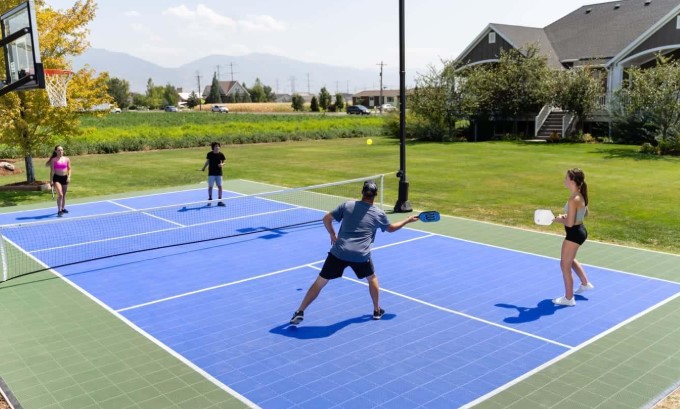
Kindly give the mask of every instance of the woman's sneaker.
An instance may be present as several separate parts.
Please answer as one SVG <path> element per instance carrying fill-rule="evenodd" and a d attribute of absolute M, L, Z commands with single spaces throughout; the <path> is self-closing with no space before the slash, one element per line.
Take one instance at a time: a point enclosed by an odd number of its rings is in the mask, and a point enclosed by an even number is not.
<path fill-rule="evenodd" d="M 594 289 L 594 285 L 592 283 L 588 282 L 588 283 L 584 285 L 580 285 L 580 286 L 576 291 L 575 289 L 574 294 L 580 294 L 589 290 L 590 290 Z"/>
<path fill-rule="evenodd" d="M 570 300 L 563 296 L 562 296 L 552 300 L 553 304 L 563 306 L 575 306 L 575 299 L 573 298 Z"/>
<path fill-rule="evenodd" d="M 373 315 L 373 320 L 380 320 L 384 314 L 385 312 L 385 310 L 381 308 L 377 309 L 379 310 L 374 310 Z"/>

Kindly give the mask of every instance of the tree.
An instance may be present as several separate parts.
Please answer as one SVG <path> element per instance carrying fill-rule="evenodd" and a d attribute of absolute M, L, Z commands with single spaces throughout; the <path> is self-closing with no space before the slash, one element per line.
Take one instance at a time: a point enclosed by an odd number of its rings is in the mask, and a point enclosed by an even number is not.
<path fill-rule="evenodd" d="M 116 104 L 119 108 L 123 109 L 127 108 L 130 104 L 130 99 L 129 82 L 125 80 L 112 77 L 107 82 L 107 91 Z"/>
<path fill-rule="evenodd" d="M 276 101 L 276 94 L 272 89 L 270 86 L 265 85 L 263 88 L 266 98 L 266 102 L 272 102 Z"/>
<path fill-rule="evenodd" d="M 195 107 L 196 106 L 200 105 L 201 102 L 199 96 L 193 91 L 192 91 L 187 100 L 187 105 L 190 109 Z"/>
<path fill-rule="evenodd" d="M 178 93 L 175 87 L 170 84 L 168 84 L 162 88 L 162 97 L 164 105 L 171 105 L 176 106 L 178 103 L 180 98 Z"/>
<path fill-rule="evenodd" d="M 422 125 L 419 130 L 419 137 L 424 139 L 441 140 L 452 140 L 456 135 L 456 121 L 464 118 L 474 111 L 477 105 L 473 104 L 464 91 L 464 82 L 458 76 L 454 62 L 442 60 L 443 67 L 438 69 L 430 64 L 427 71 L 416 79 L 416 87 L 409 96 L 409 105 L 414 115 L 422 121 Z"/>
<path fill-rule="evenodd" d="M 146 100 L 148 107 L 154 109 L 158 109 L 164 106 L 163 87 L 157 87 L 150 77 L 147 82 L 146 93 Z"/>
<path fill-rule="evenodd" d="M 319 103 L 316 96 L 313 96 L 310 103 L 310 110 L 313 112 L 319 112 Z"/>
<path fill-rule="evenodd" d="M 303 111 L 304 109 L 304 98 L 300 95 L 296 93 L 292 95 L 292 101 L 291 105 L 295 112 L 296 111 Z"/>
<path fill-rule="evenodd" d="M 324 110 L 324 111 L 327 110 L 332 101 L 332 99 L 331 94 L 327 91 L 326 87 L 322 87 L 320 91 L 319 98 L 319 104 L 320 108 Z"/>
<path fill-rule="evenodd" d="M 499 61 L 496 65 L 490 68 L 479 66 L 474 67 L 470 70 L 471 82 L 465 86 L 467 91 L 478 95 L 470 98 L 479 102 L 480 111 L 493 113 L 497 118 L 508 118 L 513 120 L 513 132 L 517 134 L 517 123 L 521 114 L 537 112 L 551 100 L 551 89 L 549 81 L 551 77 L 551 71 L 544 56 L 540 54 L 539 48 L 535 45 L 530 45 L 523 49 L 501 50 Z"/>
<path fill-rule="evenodd" d="M 335 105 L 336 111 L 340 111 L 344 108 L 345 104 L 343 96 L 341 93 L 336 93 L 335 98 Z"/>
<path fill-rule="evenodd" d="M 603 95 L 605 91 L 603 82 L 597 76 L 597 71 L 587 66 L 586 66 L 558 72 L 555 75 L 553 104 L 575 115 L 577 122 L 577 129 L 582 132 L 585 118 L 597 108 L 597 100 L 599 96 Z"/>
<path fill-rule="evenodd" d="M 261 82 L 259 78 L 256 78 L 255 83 L 252 88 L 248 89 L 252 102 L 267 102 L 267 96 L 265 92 L 264 87 Z"/>
<path fill-rule="evenodd" d="M 0 142 L 19 148 L 25 160 L 27 182 L 35 182 L 35 174 L 32 158 L 39 150 L 55 144 L 56 140 L 68 142 L 69 136 L 80 133 L 77 111 L 88 111 L 94 106 L 106 103 L 110 103 L 114 100 L 107 94 L 108 75 L 104 73 L 97 75 L 90 69 L 84 68 L 76 72 L 69 85 L 67 91 L 68 107 L 52 107 L 44 90 L 31 90 L 8 93 L 0 98 Z M 94 19 L 96 6 L 93 0 L 77 0 L 72 7 L 62 10 L 53 9 L 42 0 L 36 0 L 38 30 L 40 38 L 42 66 L 54 69 L 69 69 L 71 65 L 70 57 L 82 54 L 89 45 L 87 39 L 88 31 L 85 26 Z M 0 9 L 6 10 L 18 4 L 18 0 L 0 0 Z M 0 65 L 4 65 L 4 56 L 0 55 Z"/>
<path fill-rule="evenodd" d="M 213 77 L 212 82 L 210 89 L 209 95 L 206 98 L 206 103 L 218 103 L 222 102 L 221 97 L 220 86 L 219 82 L 217 78 L 217 74 L 215 73 Z"/>
<path fill-rule="evenodd" d="M 680 63 L 676 60 L 672 61 L 660 56 L 655 67 L 644 69 L 634 67 L 627 69 L 628 79 L 625 85 L 616 94 L 621 110 L 631 114 L 635 113 L 643 117 L 658 128 L 657 141 L 668 141 L 672 139 L 677 139 L 680 125 Z"/>

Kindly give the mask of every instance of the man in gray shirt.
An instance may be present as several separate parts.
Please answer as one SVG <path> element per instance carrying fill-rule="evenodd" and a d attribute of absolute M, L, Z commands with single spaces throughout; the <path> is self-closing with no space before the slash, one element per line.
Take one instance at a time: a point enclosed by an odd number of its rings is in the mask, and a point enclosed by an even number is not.
<path fill-rule="evenodd" d="M 373 319 L 378 320 L 382 317 L 385 311 L 379 306 L 379 285 L 371 258 L 370 247 L 374 240 L 377 230 L 392 232 L 399 230 L 407 224 L 419 220 L 417 215 L 413 215 L 398 223 L 390 223 L 384 211 L 372 205 L 378 192 L 377 186 L 373 181 L 369 180 L 364 183 L 362 191 L 362 199 L 358 201 L 348 201 L 341 204 L 334 210 L 326 214 L 323 218 L 324 225 L 330 236 L 332 247 L 319 275 L 309 289 L 298 309 L 290 320 L 290 324 L 297 325 L 304 319 L 304 311 L 317 297 L 328 281 L 342 276 L 345 268 L 351 267 L 359 279 L 367 278 L 369 286 L 369 291 L 373 304 Z M 342 222 L 337 237 L 332 221 Z"/>

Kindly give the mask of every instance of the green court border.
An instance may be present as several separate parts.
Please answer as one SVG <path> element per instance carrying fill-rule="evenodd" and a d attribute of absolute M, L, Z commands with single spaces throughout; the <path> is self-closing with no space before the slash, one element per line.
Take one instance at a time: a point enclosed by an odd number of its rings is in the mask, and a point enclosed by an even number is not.
<path fill-rule="evenodd" d="M 243 408 L 248 406 L 179 358 L 171 354 L 105 308 L 63 280 L 47 271 L 0 283 L 0 374 L 24 409 L 167 408 Z M 478 403 L 474 408 L 636 408 L 649 407 L 670 390 L 677 386 L 680 379 L 680 298 L 677 297 L 581 348 Z M 562 237 L 554 226 L 543 233 L 453 217 L 443 216 L 439 223 L 411 225 L 421 230 L 481 243 L 556 258 L 555 279 L 560 280 L 558 260 Z M 676 255 L 589 241 L 578 254 L 582 263 L 680 283 L 680 256 Z M 269 191 L 280 187 L 247 181 L 227 180 L 224 185 L 225 189 L 247 194 Z M 94 198 L 87 201 L 110 199 L 206 187 L 201 184 Z M 42 204 L 1 209 L 2 213 L 46 207 Z"/>

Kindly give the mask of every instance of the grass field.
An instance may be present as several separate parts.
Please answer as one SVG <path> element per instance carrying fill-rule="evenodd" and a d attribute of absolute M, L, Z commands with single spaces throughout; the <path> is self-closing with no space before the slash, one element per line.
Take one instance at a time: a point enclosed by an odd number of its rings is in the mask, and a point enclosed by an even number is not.
<path fill-rule="evenodd" d="M 410 202 L 415 209 L 435 209 L 445 214 L 562 234 L 558 225 L 540 229 L 532 223 L 532 215 L 535 208 L 550 208 L 558 212 L 569 195 L 563 184 L 564 173 L 569 168 L 577 166 L 585 170 L 591 199 L 590 214 L 587 223 L 591 239 L 680 254 L 680 209 L 677 205 L 680 189 L 680 159 L 639 155 L 633 146 L 577 144 L 544 144 L 501 142 L 482 143 L 409 143 L 407 147 L 407 172 L 410 185 Z M 399 144 L 397 140 L 383 137 L 373 137 L 374 144 L 369 146 L 360 138 L 223 146 L 227 157 L 226 178 L 239 178 L 293 187 L 353 178 L 371 174 L 387 173 L 386 201 L 389 206 L 396 202 L 398 180 L 394 175 L 399 165 Z M 198 183 L 205 180 L 206 174 L 199 171 L 209 147 L 72 157 L 73 175 L 69 200 L 94 196 Z M 49 193 L 0 193 L 2 207 L 51 201 Z M 36 159 L 37 179 L 47 179 L 48 173 L 43 159 Z M 23 175 L 1 177 L 0 185 L 23 180 Z M 23 161 L 17 163 L 22 169 Z"/>

